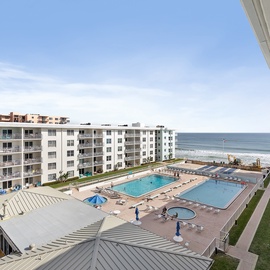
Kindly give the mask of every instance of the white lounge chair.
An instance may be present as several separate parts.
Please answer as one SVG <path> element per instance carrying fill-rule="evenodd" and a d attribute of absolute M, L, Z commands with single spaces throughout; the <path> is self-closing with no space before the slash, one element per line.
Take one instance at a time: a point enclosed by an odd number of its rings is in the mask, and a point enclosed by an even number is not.
<path fill-rule="evenodd" d="M 204 227 L 200 225 L 197 225 L 197 231 L 199 232 L 203 231 Z"/>
<path fill-rule="evenodd" d="M 216 214 L 218 214 L 220 211 L 220 209 L 215 209 L 214 212 Z"/>
<path fill-rule="evenodd" d="M 208 207 L 207 210 L 209 212 L 213 210 L 213 207 Z"/>
<path fill-rule="evenodd" d="M 137 203 L 132 205 L 130 208 L 136 208 L 138 206 L 143 204 L 144 202 L 145 201 L 141 201 Z"/>

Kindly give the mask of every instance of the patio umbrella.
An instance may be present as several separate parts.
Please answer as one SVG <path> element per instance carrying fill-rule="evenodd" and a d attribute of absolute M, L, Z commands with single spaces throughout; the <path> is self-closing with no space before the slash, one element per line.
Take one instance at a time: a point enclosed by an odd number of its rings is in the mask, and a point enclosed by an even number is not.
<path fill-rule="evenodd" d="M 180 223 L 178 220 L 176 223 L 176 233 L 174 237 L 173 238 L 174 241 L 178 242 L 182 242 L 183 240 L 182 236 L 181 238 L 180 227 Z"/>
<path fill-rule="evenodd" d="M 133 222 L 134 225 L 141 225 L 141 221 L 139 219 L 139 211 L 138 207 L 136 207 L 135 212 L 136 216 L 136 220 L 134 221 Z"/>
<path fill-rule="evenodd" d="M 138 207 L 136 207 L 135 211 L 136 217 L 137 222 L 139 219 L 139 211 Z"/>
<path fill-rule="evenodd" d="M 105 202 L 106 200 L 105 198 L 97 194 L 87 199 L 88 202 L 92 204 L 101 204 Z"/>

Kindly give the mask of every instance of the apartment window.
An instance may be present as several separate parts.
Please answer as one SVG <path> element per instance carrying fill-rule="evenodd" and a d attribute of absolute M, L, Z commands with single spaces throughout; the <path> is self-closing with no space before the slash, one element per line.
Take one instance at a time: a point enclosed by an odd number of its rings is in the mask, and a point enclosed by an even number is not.
<path fill-rule="evenodd" d="M 68 150 L 67 153 L 67 157 L 75 156 L 74 155 L 74 150 Z"/>
<path fill-rule="evenodd" d="M 67 130 L 67 136 L 74 136 L 74 130 Z"/>
<path fill-rule="evenodd" d="M 118 135 L 122 135 L 122 130 L 119 130 L 118 133 Z"/>
<path fill-rule="evenodd" d="M 153 137 L 150 137 L 150 141 L 152 142 L 153 141 Z"/>
<path fill-rule="evenodd" d="M 166 146 L 166 143 L 164 143 L 164 146 Z"/>
<path fill-rule="evenodd" d="M 122 143 L 122 138 L 118 138 L 118 143 Z"/>
<path fill-rule="evenodd" d="M 50 116 L 49 120 L 53 120 L 52 116 L 51 118 Z"/>
<path fill-rule="evenodd" d="M 74 161 L 72 160 L 68 161 L 67 162 L 67 167 L 74 167 Z"/>
<path fill-rule="evenodd" d="M 48 156 L 49 160 L 51 158 L 56 158 L 56 152 L 48 152 Z"/>
<path fill-rule="evenodd" d="M 106 161 L 111 161 L 111 156 L 106 156 Z"/>
<path fill-rule="evenodd" d="M 153 148 L 153 144 L 150 144 L 150 148 Z"/>
<path fill-rule="evenodd" d="M 67 146 L 74 146 L 74 140 L 67 140 Z"/>
<path fill-rule="evenodd" d="M 107 170 L 109 170 L 113 167 L 112 166 L 111 164 L 107 164 L 106 167 Z"/>
<path fill-rule="evenodd" d="M 106 142 L 107 144 L 111 144 L 111 139 L 107 139 Z"/>
<path fill-rule="evenodd" d="M 122 151 L 122 146 L 118 146 L 118 151 Z"/>
<path fill-rule="evenodd" d="M 74 171 L 73 170 L 71 171 L 67 171 L 68 175 L 68 177 L 74 177 Z"/>
<path fill-rule="evenodd" d="M 56 147 L 56 141 L 48 141 L 48 147 Z"/>
<path fill-rule="evenodd" d="M 48 174 L 48 181 L 51 181 L 56 180 L 56 173 L 52 174 Z"/>
<path fill-rule="evenodd" d="M 107 130 L 106 133 L 106 135 L 111 135 L 111 130 Z"/>
<path fill-rule="evenodd" d="M 146 138 L 142 138 L 144 139 L 141 141 L 146 142 Z"/>
<path fill-rule="evenodd" d="M 122 163 L 123 162 L 118 162 L 117 164 L 119 168 L 123 166 Z"/>
<path fill-rule="evenodd" d="M 146 151 L 145 151 L 142 153 L 144 157 L 145 155 L 146 157 Z"/>
<path fill-rule="evenodd" d="M 150 154 L 151 155 L 153 155 L 153 151 L 151 149 Z"/>
<path fill-rule="evenodd" d="M 51 170 L 56 169 L 56 163 L 48 163 L 48 170 Z"/>
<path fill-rule="evenodd" d="M 150 135 L 153 135 L 153 131 L 150 131 Z"/>
<path fill-rule="evenodd" d="M 143 131 L 143 135 L 146 135 L 146 131 Z"/>
<path fill-rule="evenodd" d="M 145 144 L 141 147 L 144 149 L 146 149 L 146 145 Z"/>
<path fill-rule="evenodd" d="M 48 130 L 48 136 L 56 136 L 56 130 Z"/>
<path fill-rule="evenodd" d="M 123 155 L 122 154 L 118 154 L 117 157 L 118 159 L 122 159 L 123 157 Z"/>
<path fill-rule="evenodd" d="M 107 147 L 106 150 L 106 152 L 111 152 L 112 150 L 112 148 L 111 147 Z"/>

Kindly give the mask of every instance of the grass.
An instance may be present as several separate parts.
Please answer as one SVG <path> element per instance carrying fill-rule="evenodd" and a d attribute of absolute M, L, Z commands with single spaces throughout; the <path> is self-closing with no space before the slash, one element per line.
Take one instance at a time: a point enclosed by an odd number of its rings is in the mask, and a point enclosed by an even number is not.
<path fill-rule="evenodd" d="M 260 200 L 264 192 L 263 190 L 257 190 L 256 195 L 254 195 L 250 202 L 249 201 L 248 207 L 244 210 L 240 216 L 237 221 L 237 225 L 234 225 L 230 231 L 229 234 L 229 244 L 231 245 L 235 245 L 237 242 L 242 233 L 246 226 L 258 203 Z"/>
<path fill-rule="evenodd" d="M 217 252 L 219 253 L 215 254 L 211 257 L 214 261 L 213 266 L 212 264 L 211 270 L 236 270 L 238 266 L 239 262 L 239 260 L 223 253 L 221 252 Z"/>
<path fill-rule="evenodd" d="M 113 171 L 107 172 L 100 174 L 87 177 L 79 178 L 75 180 L 74 179 L 70 181 L 68 180 L 64 182 L 56 183 L 46 184 L 53 188 L 59 188 L 64 187 L 62 188 L 69 186 L 69 183 L 78 183 L 76 184 L 83 183 L 88 183 L 88 184 L 95 181 L 103 181 L 108 180 L 107 178 L 127 175 L 131 170 L 132 172 L 141 171 L 147 169 L 150 167 L 156 167 L 164 165 L 160 162 L 154 162 L 152 163 L 146 164 L 135 167 Z M 174 160 L 166 161 L 167 164 L 177 163 L 176 162 L 182 161 L 182 159 L 172 159 Z"/>
<path fill-rule="evenodd" d="M 270 261 L 270 255 L 269 257 L 270 249 L 270 225 L 269 227 L 270 221 L 270 202 L 268 202 L 268 203 L 262 218 L 255 235 L 250 247 L 249 251 L 258 255 L 258 259 L 255 270 L 262 270 L 269 269 Z"/>

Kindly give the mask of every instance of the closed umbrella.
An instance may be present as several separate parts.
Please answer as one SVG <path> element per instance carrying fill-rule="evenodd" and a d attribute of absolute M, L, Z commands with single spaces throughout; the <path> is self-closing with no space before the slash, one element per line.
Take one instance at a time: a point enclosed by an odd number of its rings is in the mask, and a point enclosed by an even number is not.
<path fill-rule="evenodd" d="M 139 211 L 138 207 L 135 208 L 136 220 L 132 223 L 135 225 L 141 225 L 141 221 L 139 219 Z"/>
<path fill-rule="evenodd" d="M 181 238 L 180 227 L 180 223 L 178 220 L 176 223 L 176 233 L 174 237 L 173 238 L 174 241 L 178 242 L 182 242 L 183 240 L 182 236 Z"/>

